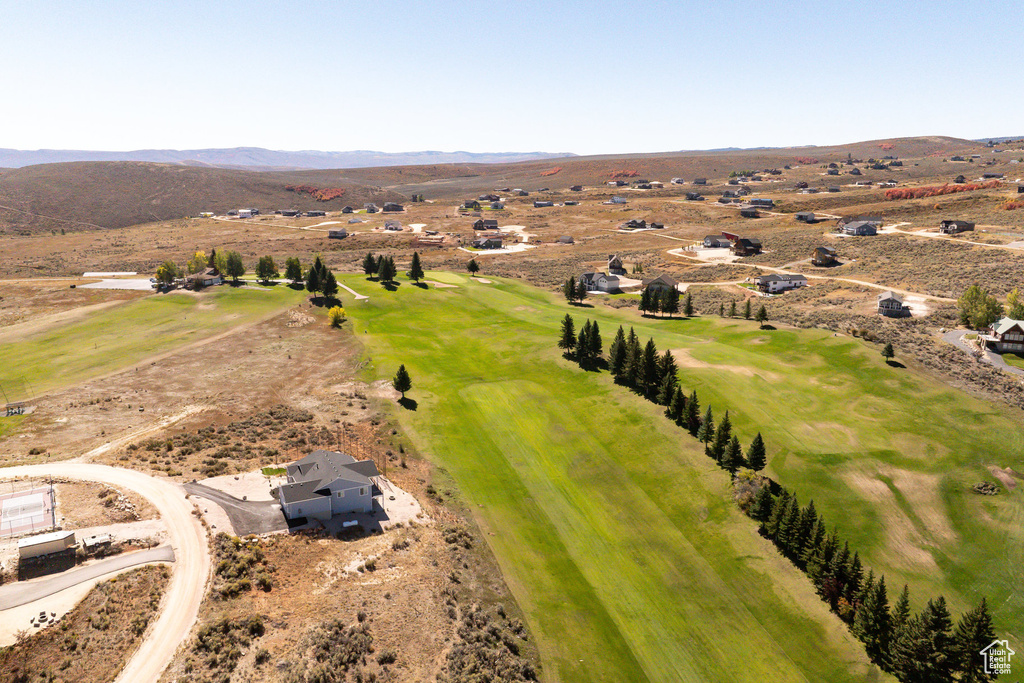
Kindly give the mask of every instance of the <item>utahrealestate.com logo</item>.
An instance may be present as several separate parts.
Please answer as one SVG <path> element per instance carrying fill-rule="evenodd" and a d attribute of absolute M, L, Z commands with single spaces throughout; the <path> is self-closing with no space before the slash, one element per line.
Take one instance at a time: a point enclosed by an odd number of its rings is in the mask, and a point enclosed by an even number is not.
<path fill-rule="evenodd" d="M 984 673 L 989 674 L 1009 675 L 1011 672 L 1011 666 L 1010 661 L 1015 652 L 1009 648 L 1008 641 L 1004 640 L 996 640 L 980 651 L 984 661 Z"/>

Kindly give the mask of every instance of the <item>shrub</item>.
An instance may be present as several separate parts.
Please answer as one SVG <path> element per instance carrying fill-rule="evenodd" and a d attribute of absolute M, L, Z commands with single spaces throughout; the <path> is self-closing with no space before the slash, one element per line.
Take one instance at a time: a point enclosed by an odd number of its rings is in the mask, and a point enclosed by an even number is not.
<path fill-rule="evenodd" d="M 394 663 L 397 659 L 397 654 L 394 650 L 389 648 L 382 651 L 377 657 L 377 662 L 382 665 Z"/>
<path fill-rule="evenodd" d="M 332 327 L 340 327 L 346 316 L 345 309 L 340 306 L 334 306 L 328 310 L 328 318 L 329 322 Z"/>

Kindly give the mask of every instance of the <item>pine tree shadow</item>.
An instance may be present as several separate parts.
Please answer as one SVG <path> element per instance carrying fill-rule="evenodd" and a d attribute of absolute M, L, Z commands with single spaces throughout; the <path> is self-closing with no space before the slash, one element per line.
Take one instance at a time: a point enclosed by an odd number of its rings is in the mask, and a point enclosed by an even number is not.
<path fill-rule="evenodd" d="M 425 290 L 429 288 L 428 287 L 427 283 L 423 282 L 416 282 L 412 285 L 414 286 Z"/>
<path fill-rule="evenodd" d="M 902 363 L 892 359 L 887 359 L 886 364 L 891 367 L 896 368 L 904 369 L 907 367 Z"/>
<path fill-rule="evenodd" d="M 586 303 L 573 301 L 574 302 L 569 302 L 571 306 L 582 308 L 594 308 L 593 304 Z"/>
<path fill-rule="evenodd" d="M 223 283 L 232 287 L 241 287 L 246 286 L 247 282 L 240 280 L 228 280 Z"/>
<path fill-rule="evenodd" d="M 404 397 L 399 399 L 398 403 L 404 408 L 412 411 L 416 411 L 418 406 L 418 402 L 414 399 L 408 397 Z"/>
<path fill-rule="evenodd" d="M 305 289 L 305 285 L 301 283 L 297 283 L 293 282 L 288 285 L 289 288 L 296 291 L 300 291 Z"/>
<path fill-rule="evenodd" d="M 399 287 L 400 283 L 393 281 L 381 282 L 382 285 L 387 291 L 392 292 L 396 291 Z"/>
<path fill-rule="evenodd" d="M 778 329 L 776 327 L 770 324 L 765 324 L 760 326 L 761 331 L 762 330 L 771 331 Z"/>

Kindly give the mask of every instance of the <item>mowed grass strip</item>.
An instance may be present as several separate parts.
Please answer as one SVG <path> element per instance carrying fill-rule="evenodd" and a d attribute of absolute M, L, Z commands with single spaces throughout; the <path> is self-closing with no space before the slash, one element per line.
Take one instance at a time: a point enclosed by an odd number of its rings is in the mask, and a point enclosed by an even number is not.
<path fill-rule="evenodd" d="M 286 287 L 254 288 L 224 286 L 208 289 L 195 295 L 180 293 L 155 295 L 92 313 L 84 320 L 31 335 L 17 341 L 0 345 L 0 375 L 27 382 L 34 396 L 130 366 L 156 354 L 169 351 L 255 321 L 300 301 L 302 295 Z"/>
<path fill-rule="evenodd" d="M 475 510 L 506 577 L 529 618 L 551 680 L 749 681 L 870 680 L 881 675 L 866 663 L 861 648 L 817 599 L 805 578 L 776 554 L 732 503 L 726 475 L 713 466 L 694 441 L 661 418 L 659 408 L 612 384 L 607 374 L 582 373 L 553 348 L 563 307 L 541 290 L 501 281 L 485 284 L 448 276 L 459 288 L 422 290 L 402 285 L 396 293 L 375 292 L 358 277 L 345 282 L 372 298 L 349 308 L 380 376 L 388 376 L 401 361 L 412 372 L 417 410 L 401 413 L 418 446 L 451 472 Z M 603 319 L 606 343 L 615 330 Z"/>

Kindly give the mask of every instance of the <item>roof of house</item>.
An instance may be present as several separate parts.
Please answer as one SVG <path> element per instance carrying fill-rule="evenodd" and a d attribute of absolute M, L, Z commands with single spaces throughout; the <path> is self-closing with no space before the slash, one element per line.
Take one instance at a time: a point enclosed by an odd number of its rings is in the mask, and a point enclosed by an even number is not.
<path fill-rule="evenodd" d="M 827 246 L 819 246 L 814 249 L 815 252 L 821 252 L 826 253 L 834 256 L 836 252 L 834 248 Z"/>
<path fill-rule="evenodd" d="M 993 323 L 992 328 L 995 334 L 1001 335 L 1013 328 L 1015 326 L 1019 326 L 1024 330 L 1024 321 L 1015 320 L 1008 317 L 1004 317 Z"/>
<path fill-rule="evenodd" d="M 294 481 L 281 486 L 281 493 L 285 504 L 315 499 L 325 494 L 319 492 L 335 481 L 343 481 L 354 487 L 372 485 L 371 477 L 380 476 L 376 464 L 371 460 L 357 461 L 352 456 L 335 451 L 317 450 L 286 467 L 287 476 Z"/>
<path fill-rule="evenodd" d="M 902 304 L 904 299 L 899 295 L 891 291 L 887 291 L 877 296 L 878 301 L 881 302 L 885 300 L 894 300 Z"/>
<path fill-rule="evenodd" d="M 678 281 L 668 275 L 663 275 L 665 274 L 650 279 L 642 281 L 642 286 L 645 288 L 653 284 L 662 284 L 669 287 L 674 288 L 678 285 Z"/>
<path fill-rule="evenodd" d="M 757 282 L 785 282 L 806 281 L 806 277 L 804 275 L 794 274 L 771 274 L 769 275 L 764 275 L 757 278 Z"/>
<path fill-rule="evenodd" d="M 849 222 L 844 225 L 844 230 L 855 230 L 862 227 L 870 227 L 877 230 L 877 226 L 873 221 L 859 220 Z"/>
<path fill-rule="evenodd" d="M 206 268 L 204 270 L 186 277 L 187 280 L 203 280 L 220 276 L 219 271 L 215 268 Z"/>

